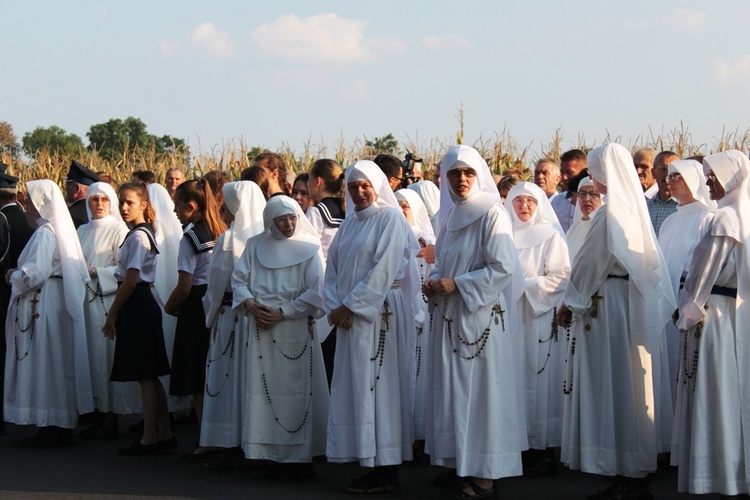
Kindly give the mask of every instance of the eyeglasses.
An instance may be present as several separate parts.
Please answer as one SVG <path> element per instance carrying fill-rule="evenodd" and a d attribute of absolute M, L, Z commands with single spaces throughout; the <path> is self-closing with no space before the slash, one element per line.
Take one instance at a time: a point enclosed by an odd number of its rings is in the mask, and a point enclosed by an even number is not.
<path fill-rule="evenodd" d="M 296 223 L 298 217 L 295 215 L 285 215 L 287 216 L 282 216 L 274 218 L 274 222 L 279 223 L 285 222 L 288 223 L 293 224 L 291 223 Z"/>
<path fill-rule="evenodd" d="M 591 199 L 596 199 L 600 198 L 600 194 L 596 192 L 592 191 L 578 191 L 577 194 L 578 197 L 584 199 L 586 198 Z"/>
<path fill-rule="evenodd" d="M 538 202 L 536 199 L 528 196 L 518 196 L 512 200 L 513 205 L 521 206 L 525 204 L 531 207 L 537 206 Z"/>
<path fill-rule="evenodd" d="M 468 168 L 459 168 L 451 170 L 447 174 L 447 176 L 453 178 L 460 178 L 462 175 L 467 178 L 471 178 L 476 177 L 477 173 L 474 169 Z"/>
<path fill-rule="evenodd" d="M 681 180 L 683 176 L 679 173 L 673 173 L 666 176 L 666 181 L 669 182 L 675 182 Z"/>

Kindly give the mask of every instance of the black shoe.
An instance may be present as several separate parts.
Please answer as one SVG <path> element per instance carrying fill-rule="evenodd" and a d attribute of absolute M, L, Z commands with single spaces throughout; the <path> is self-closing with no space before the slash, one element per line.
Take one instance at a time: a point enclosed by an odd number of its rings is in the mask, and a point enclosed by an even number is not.
<path fill-rule="evenodd" d="M 481 488 L 472 480 L 463 487 L 459 487 L 457 492 L 444 496 L 445 500 L 474 500 L 497 499 L 498 497 L 494 481 L 493 485 L 488 488 Z M 471 488 L 472 493 L 467 492 L 464 488 Z"/>
<path fill-rule="evenodd" d="M 250 476 L 255 479 L 259 479 L 263 480 L 268 479 L 277 479 L 282 470 L 281 464 L 271 461 L 265 461 L 266 463 L 259 467 L 254 468 L 250 473 Z"/>
<path fill-rule="evenodd" d="M 118 452 L 124 455 L 135 456 L 159 453 L 162 451 L 161 444 L 158 442 L 151 444 L 146 445 L 141 443 L 139 439 L 132 444 L 128 447 L 118 449 Z"/>
<path fill-rule="evenodd" d="M 223 449 L 217 452 L 219 453 L 218 457 L 214 460 L 205 464 L 205 468 L 212 470 L 235 470 L 243 468 L 244 464 L 244 455 L 241 448 L 232 448 L 228 449 Z"/>
<path fill-rule="evenodd" d="M 371 471 L 364 475 L 352 481 L 345 489 L 346 492 L 356 494 L 372 494 L 396 491 L 399 486 L 398 472 L 395 466 L 389 466 L 387 467 L 376 467 Z"/>
<path fill-rule="evenodd" d="M 278 482 L 298 482 L 310 480 L 316 478 L 316 472 L 312 463 L 289 463 L 284 465 L 283 463 L 282 470 L 278 476 Z"/>
<path fill-rule="evenodd" d="M 218 459 L 220 454 L 220 450 L 211 450 L 201 453 L 196 453 L 194 452 L 182 454 L 181 457 L 184 460 L 190 462 L 210 462 Z"/>
<path fill-rule="evenodd" d="M 594 495 L 587 496 L 587 500 L 619 500 L 623 499 L 644 500 L 653 500 L 653 496 L 650 490 L 650 486 L 647 479 L 643 479 L 623 478 L 619 475 L 613 484 L 605 490 L 600 491 Z"/>
<path fill-rule="evenodd" d="M 51 426 L 41 428 L 35 435 L 15 441 L 15 446 L 25 448 L 44 448 L 68 446 L 74 444 L 73 434 L 71 429 L 65 429 L 58 427 Z"/>
<path fill-rule="evenodd" d="M 538 452 L 536 460 L 527 467 L 524 467 L 523 474 L 524 477 L 533 478 L 547 477 L 556 475 L 559 473 L 557 463 L 557 459 L 552 449 L 551 449 Z"/>

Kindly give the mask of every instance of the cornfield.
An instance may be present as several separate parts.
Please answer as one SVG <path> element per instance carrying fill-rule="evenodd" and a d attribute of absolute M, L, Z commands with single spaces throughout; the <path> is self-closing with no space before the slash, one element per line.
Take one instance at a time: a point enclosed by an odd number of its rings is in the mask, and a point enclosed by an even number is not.
<path fill-rule="evenodd" d="M 22 182 L 35 179 L 48 178 L 62 185 L 71 161 L 75 159 L 99 173 L 108 173 L 117 184 L 130 180 L 134 171 L 147 170 L 154 172 L 159 182 L 163 183 L 169 168 L 181 168 L 188 178 L 194 178 L 212 170 L 224 170 L 234 179 L 238 179 L 242 170 L 251 165 L 252 151 L 243 140 L 226 142 L 221 148 L 213 148 L 207 151 L 200 150 L 190 159 L 178 153 L 156 154 L 153 149 L 137 149 L 124 152 L 121 159 L 115 161 L 103 159 L 95 152 L 83 151 L 74 156 L 52 153 L 45 148 L 32 157 L 13 158 L 8 154 L 0 155 L 0 161 L 9 165 L 8 173 L 20 178 Z M 633 151 L 645 147 L 672 151 L 683 158 L 696 155 L 704 155 L 729 149 L 736 149 L 746 152 L 750 149 L 750 127 L 746 130 L 722 131 L 713 144 L 702 142 L 696 143 L 687 126 L 682 124 L 671 130 L 649 131 L 625 143 L 621 137 L 611 137 L 609 132 L 601 142 L 589 142 L 580 134 L 573 140 L 566 139 L 561 129 L 555 130 L 548 142 L 540 141 L 534 151 L 531 144 L 520 145 L 506 129 L 487 138 L 480 136 L 472 145 L 483 155 L 494 174 L 500 175 L 510 169 L 518 170 L 529 176 L 536 160 L 543 157 L 559 160 L 560 155 L 567 150 L 577 148 L 586 151 L 602 143 L 619 142 Z M 359 159 L 376 154 L 363 138 L 356 138 L 349 144 L 340 136 L 331 146 L 323 140 L 316 142 L 309 140 L 298 150 L 283 142 L 276 152 L 281 155 L 292 170 L 297 173 L 306 172 L 318 158 L 332 158 L 345 166 Z M 459 129 L 454 139 L 432 139 L 425 143 L 409 137 L 401 143 L 398 153 L 402 155 L 407 151 L 419 153 L 424 158 L 423 169 L 426 178 L 430 178 L 443 155 L 451 146 L 464 141 L 462 110 Z"/>

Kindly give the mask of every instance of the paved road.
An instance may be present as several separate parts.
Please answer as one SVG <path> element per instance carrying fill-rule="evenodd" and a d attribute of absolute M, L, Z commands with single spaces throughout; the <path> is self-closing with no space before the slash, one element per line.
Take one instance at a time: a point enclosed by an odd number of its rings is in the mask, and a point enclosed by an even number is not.
<path fill-rule="evenodd" d="M 352 499 L 357 497 L 343 493 L 342 488 L 351 479 L 362 473 L 355 464 L 337 465 L 316 461 L 318 478 L 311 482 L 288 484 L 251 479 L 246 471 L 213 471 L 205 469 L 202 464 L 184 462 L 177 453 L 140 457 L 121 456 L 115 449 L 125 446 L 137 436 L 124 432 L 118 441 L 79 441 L 73 446 L 55 449 L 19 449 L 12 445 L 14 440 L 34 433 L 34 428 L 8 425 L 8 435 L 0 438 L 0 498 L 39 499 L 195 498 L 200 499 L 265 498 L 302 499 Z M 501 500 L 566 500 L 580 499 L 607 486 L 603 479 L 562 468 L 559 476 L 542 479 L 511 478 L 500 481 Z M 438 469 L 421 464 L 401 466 L 400 471 L 401 489 L 396 493 L 374 496 L 378 498 L 440 499 L 446 491 L 431 485 Z M 676 468 L 663 467 L 655 476 L 652 485 L 655 500 L 700 498 L 676 493 Z M 197 440 L 197 425 L 179 425 L 176 434 L 181 452 L 190 451 Z M 124 428 L 137 420 L 123 417 L 120 426 Z"/>

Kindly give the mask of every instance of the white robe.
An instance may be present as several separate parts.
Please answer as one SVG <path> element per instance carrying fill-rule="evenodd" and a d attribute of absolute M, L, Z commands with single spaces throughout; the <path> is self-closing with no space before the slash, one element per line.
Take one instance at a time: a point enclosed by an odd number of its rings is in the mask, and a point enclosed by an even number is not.
<path fill-rule="evenodd" d="M 232 274 L 233 310 L 245 314 L 244 301 L 250 298 L 273 309 L 281 308 L 285 318 L 269 329 L 259 328 L 253 316 L 248 314 L 247 382 L 243 414 L 242 447 L 248 459 L 265 459 L 285 463 L 311 462 L 313 456 L 324 454 L 329 394 L 320 344 L 314 337 L 314 319 L 323 315 L 324 302 L 322 297 L 323 269 L 320 253 L 298 264 L 276 269 L 267 268 L 259 261 L 256 251 L 258 243 L 265 235 L 261 234 L 250 239 Z"/>
<path fill-rule="evenodd" d="M 106 338 L 101 331 L 106 319 L 106 314 L 114 300 L 117 290 L 117 281 L 114 276 L 118 251 L 129 229 L 121 222 L 112 217 L 102 219 L 92 220 L 80 226 L 77 231 L 84 257 L 88 265 L 96 270 L 96 276 L 92 276 L 87 288 L 83 309 L 85 320 L 90 372 L 94 397 L 94 406 L 98 411 L 122 414 L 133 414 L 141 411 L 142 407 L 140 388 L 138 382 L 116 383 L 109 381 L 114 357 L 115 342 Z"/>
<path fill-rule="evenodd" d="M 708 233 L 695 248 L 685 286 L 680 295 L 680 317 L 677 326 L 687 330 L 684 356 L 679 373 L 675 419 L 675 441 L 672 451 L 672 463 L 678 466 L 678 491 L 697 494 L 716 493 L 727 495 L 746 494 L 750 492 L 750 479 L 745 475 L 747 451 L 744 447 L 748 430 L 742 428 L 741 417 L 750 410 L 741 404 L 740 386 L 749 382 L 741 378 L 738 363 L 744 354 L 738 352 L 738 336 L 747 332 L 738 330 L 736 323 L 736 299 L 710 294 L 712 284 L 737 289 L 737 255 L 741 255 L 737 242 L 730 237 L 714 236 Z M 705 321 L 700 335 L 697 339 L 695 324 L 705 313 Z"/>
<path fill-rule="evenodd" d="M 572 391 L 565 399 L 561 460 L 570 468 L 603 475 L 622 475 L 635 478 L 643 477 L 656 469 L 656 455 L 658 451 L 668 451 L 672 418 L 665 350 L 661 343 L 663 336 L 649 339 L 649 345 L 635 345 L 630 336 L 629 280 L 607 276 L 623 276 L 628 273 L 607 247 L 607 205 L 603 205 L 595 214 L 584 246 L 573 263 L 570 281 L 563 301 L 574 314 L 573 332 L 567 362 L 570 373 L 565 382 L 566 391 Z M 592 296 L 599 296 L 595 318 Z M 652 320 L 666 323 L 667 317 Z"/>
<path fill-rule="evenodd" d="M 207 359 L 203 415 L 201 424 L 200 445 L 229 448 L 241 446 L 243 408 L 245 396 L 247 371 L 246 360 L 248 329 L 247 319 L 245 315 L 232 310 L 232 304 L 224 304 L 221 299 L 226 291 L 231 293 L 231 276 L 234 266 L 232 251 L 224 251 L 224 240 L 227 233 L 223 233 L 217 240 L 211 257 L 212 261 L 208 274 L 208 286 L 203 302 L 211 337 Z M 213 297 L 218 298 L 217 303 L 212 302 Z"/>
<path fill-rule="evenodd" d="M 431 278 L 452 277 L 456 281 L 457 291 L 445 297 L 437 296 L 429 300 L 432 320 L 429 385 L 426 412 L 426 450 L 435 465 L 455 467 L 459 476 L 469 476 L 494 479 L 522 474 L 520 451 L 526 447 L 526 436 L 519 433 L 523 416 L 516 387 L 515 364 L 516 347 L 506 326 L 510 323 L 503 290 L 512 284 L 517 260 L 510 222 L 499 206 L 493 205 L 488 212 L 466 226 L 453 231 L 443 225 L 436 246 L 436 265 Z M 459 337 L 474 343 L 488 326 L 490 331 L 481 353 L 475 359 L 464 359 L 477 353 L 480 345 L 470 347 L 461 343 Z M 501 315 L 491 315 L 496 304 L 505 312 Z M 446 318 L 451 320 L 449 330 Z"/>
<path fill-rule="evenodd" d="M 658 240 L 663 252 L 667 266 L 675 297 L 679 297 L 680 282 L 687 274 L 693 252 L 697 244 L 710 228 L 710 223 L 713 218 L 713 211 L 698 201 L 677 207 L 677 211 L 666 218 L 661 226 Z M 665 329 L 669 367 L 669 376 L 673 408 L 676 402 L 677 388 L 677 382 L 682 351 L 682 343 L 683 335 L 678 331 L 673 322 L 669 320 Z"/>
<path fill-rule="evenodd" d="M 20 425 L 55 426 L 71 429 L 77 427 L 78 411 L 75 368 L 75 335 L 85 336 L 82 321 L 80 331 L 74 331 L 74 323 L 65 306 L 62 279 L 53 278 L 62 274 L 61 262 L 55 235 L 51 225 L 45 223 L 36 229 L 18 259 L 18 266 L 11 279 L 12 294 L 6 322 L 6 346 L 4 409 L 5 420 Z M 39 315 L 30 327 L 34 311 Z"/>
<path fill-rule="evenodd" d="M 556 336 L 552 335 L 555 309 L 560 303 L 571 272 L 567 246 L 564 237 L 556 231 L 540 245 L 518 249 L 519 259 L 525 276 L 525 292 L 519 300 L 519 317 L 524 333 L 524 362 L 517 368 L 525 370 L 525 406 L 529 448 L 541 450 L 560 446 L 562 437 L 563 397 L 560 381 L 564 379 L 567 348 L 565 331 L 560 328 Z"/>
<path fill-rule="evenodd" d="M 402 213 L 377 202 L 365 209 L 351 213 L 340 228 L 329 249 L 325 280 L 326 307 L 329 312 L 343 304 L 353 311 L 351 329 L 338 328 L 337 332 L 328 427 L 327 455 L 330 462 L 345 462 L 358 461 L 364 467 L 395 465 L 412 458 L 412 444 L 414 440 L 413 421 L 409 402 L 410 390 L 409 366 L 412 358 L 407 342 L 415 330 L 412 303 L 418 282 L 414 260 L 408 245 L 410 229 Z M 387 329 L 383 324 L 384 303 L 387 299 L 390 318 L 382 352 L 378 349 L 381 329 Z M 401 287 L 392 287 L 397 280 L 403 280 Z"/>

